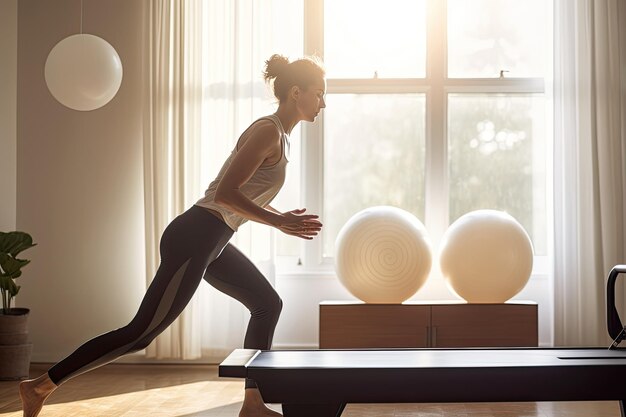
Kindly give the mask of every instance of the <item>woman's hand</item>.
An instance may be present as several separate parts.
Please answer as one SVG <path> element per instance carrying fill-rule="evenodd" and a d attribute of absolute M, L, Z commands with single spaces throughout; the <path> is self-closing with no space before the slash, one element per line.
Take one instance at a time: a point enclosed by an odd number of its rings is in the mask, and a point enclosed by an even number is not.
<path fill-rule="evenodd" d="M 309 240 L 313 239 L 322 228 L 322 224 L 318 219 L 318 215 L 304 215 L 306 209 L 296 209 L 281 214 L 281 219 L 279 223 L 275 225 L 276 228 L 287 234 Z"/>

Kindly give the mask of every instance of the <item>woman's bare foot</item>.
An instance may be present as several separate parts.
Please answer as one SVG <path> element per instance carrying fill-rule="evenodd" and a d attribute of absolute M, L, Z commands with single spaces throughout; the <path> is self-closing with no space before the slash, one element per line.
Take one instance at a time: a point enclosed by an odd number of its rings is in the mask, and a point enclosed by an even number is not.
<path fill-rule="evenodd" d="M 23 381 L 19 384 L 19 390 L 23 408 L 23 417 L 36 417 L 41 410 L 46 399 L 57 387 L 50 379 L 47 373 L 36 379 Z"/>
<path fill-rule="evenodd" d="M 266 406 L 262 398 L 258 389 L 254 388 L 245 389 L 245 395 L 243 405 L 238 417 L 281 417 L 281 414 L 272 410 Z"/>

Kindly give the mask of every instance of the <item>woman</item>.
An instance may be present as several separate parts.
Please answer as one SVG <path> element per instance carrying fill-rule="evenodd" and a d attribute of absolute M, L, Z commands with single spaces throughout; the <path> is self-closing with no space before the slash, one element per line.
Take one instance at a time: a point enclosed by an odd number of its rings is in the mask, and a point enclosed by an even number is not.
<path fill-rule="evenodd" d="M 290 63 L 284 56 L 273 55 L 266 63 L 264 75 L 266 82 L 273 82 L 274 93 L 279 102 L 277 111 L 252 123 L 243 133 L 216 178 L 209 186 L 204 197 L 168 225 L 160 241 L 161 263 L 136 315 L 128 325 L 99 336 L 85 343 L 39 378 L 22 382 L 19 387 L 25 417 L 33 417 L 38 415 L 47 397 L 68 379 L 110 362 L 122 355 L 142 350 L 180 314 L 189 301 L 203 278 L 216 288 L 242 302 L 252 312 L 244 342 L 244 348 L 270 349 L 282 302 L 276 292 L 254 265 L 228 241 L 242 223 L 251 220 L 272 226 L 287 234 L 309 240 L 318 234 L 322 226 L 316 215 L 305 214 L 305 208 L 280 213 L 269 205 L 283 185 L 291 130 L 302 120 L 313 122 L 325 104 L 325 74 L 320 64 L 308 57 Z M 244 401 L 239 416 L 244 417 L 281 415 L 266 407 L 254 382 L 246 379 Z"/>

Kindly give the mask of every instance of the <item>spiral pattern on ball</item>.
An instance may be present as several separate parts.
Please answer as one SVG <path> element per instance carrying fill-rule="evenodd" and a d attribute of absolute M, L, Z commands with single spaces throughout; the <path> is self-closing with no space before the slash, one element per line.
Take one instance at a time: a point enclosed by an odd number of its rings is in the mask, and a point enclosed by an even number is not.
<path fill-rule="evenodd" d="M 336 244 L 336 271 L 341 283 L 356 297 L 368 303 L 401 303 L 417 292 L 425 282 L 431 267 L 431 250 L 429 240 L 423 224 L 413 215 L 398 208 L 386 206 L 380 206 L 364 210 L 354 215 L 344 226 L 338 236 Z"/>

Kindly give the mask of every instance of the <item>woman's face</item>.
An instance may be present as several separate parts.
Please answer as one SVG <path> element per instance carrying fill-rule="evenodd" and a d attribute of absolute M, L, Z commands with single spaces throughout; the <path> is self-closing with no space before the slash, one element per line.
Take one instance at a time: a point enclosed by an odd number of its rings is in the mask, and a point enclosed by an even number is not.
<path fill-rule="evenodd" d="M 300 90 L 300 94 L 296 103 L 302 119 L 311 122 L 313 122 L 321 110 L 326 107 L 324 98 L 326 90 L 326 83 L 324 78 L 320 77 L 305 90 Z"/>

